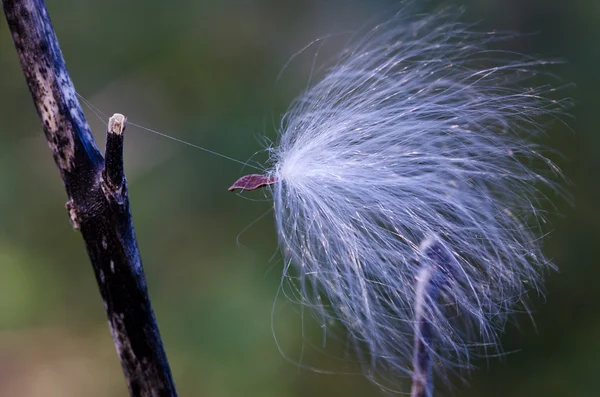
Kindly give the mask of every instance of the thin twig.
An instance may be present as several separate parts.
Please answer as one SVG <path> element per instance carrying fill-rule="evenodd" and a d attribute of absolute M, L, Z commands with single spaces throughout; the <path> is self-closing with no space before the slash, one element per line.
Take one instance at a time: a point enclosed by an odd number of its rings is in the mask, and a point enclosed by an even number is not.
<path fill-rule="evenodd" d="M 415 322 L 413 357 L 413 368 L 411 397 L 432 397 L 434 389 L 433 383 L 434 329 L 431 320 L 442 289 L 449 281 L 453 273 L 453 260 L 451 254 L 437 237 L 430 237 L 421 244 L 422 262 L 422 267 L 417 278 L 417 283 L 414 302 Z"/>
<path fill-rule="evenodd" d="M 432 268 L 428 266 L 419 272 L 415 306 L 416 320 L 413 355 L 413 368 L 411 397 L 433 397 L 432 369 L 431 344 L 432 340 L 431 329 L 431 325 L 425 313 L 429 294 Z"/>
<path fill-rule="evenodd" d="M 65 186 L 68 198 L 67 207 L 72 224 L 83 236 L 103 301 L 112 337 L 132 396 L 173 396 L 177 395 L 148 294 L 130 212 L 126 180 L 123 171 L 123 132 L 126 119 L 121 115 L 112 116 L 107 137 L 106 164 L 93 138 L 78 101 L 43 0 L 3 0 L 2 4 L 25 77 L 52 153 Z"/>

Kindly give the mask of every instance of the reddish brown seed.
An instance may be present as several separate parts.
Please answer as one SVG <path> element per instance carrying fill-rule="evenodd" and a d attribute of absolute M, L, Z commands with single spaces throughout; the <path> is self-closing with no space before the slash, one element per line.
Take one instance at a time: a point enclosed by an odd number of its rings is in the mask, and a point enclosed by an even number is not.
<path fill-rule="evenodd" d="M 258 188 L 266 186 L 271 185 L 276 182 L 275 178 L 263 175 L 257 174 L 249 174 L 251 175 L 246 175 L 238 179 L 228 190 L 233 191 L 238 189 L 249 190 L 254 190 Z"/>

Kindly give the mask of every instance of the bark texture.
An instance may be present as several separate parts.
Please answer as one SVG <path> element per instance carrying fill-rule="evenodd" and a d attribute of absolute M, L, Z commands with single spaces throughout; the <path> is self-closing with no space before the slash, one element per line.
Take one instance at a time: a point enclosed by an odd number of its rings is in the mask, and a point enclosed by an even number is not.
<path fill-rule="evenodd" d="M 22 68 L 51 151 L 65 186 L 68 198 L 67 207 L 72 226 L 82 233 L 103 301 L 112 336 L 131 396 L 177 396 L 176 391 L 148 294 L 130 211 L 126 179 L 123 170 L 123 133 L 126 119 L 121 114 L 111 117 L 107 134 L 106 162 L 95 143 L 79 103 L 43 0 L 3 0 L 2 4 Z"/>

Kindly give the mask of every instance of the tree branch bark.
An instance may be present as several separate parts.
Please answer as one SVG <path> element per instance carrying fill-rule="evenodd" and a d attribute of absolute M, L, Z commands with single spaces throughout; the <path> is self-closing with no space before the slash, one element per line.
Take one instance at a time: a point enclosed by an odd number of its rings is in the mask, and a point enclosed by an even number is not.
<path fill-rule="evenodd" d="M 177 395 L 148 294 L 130 211 L 126 180 L 123 170 L 123 132 L 126 120 L 121 114 L 111 117 L 107 134 L 106 163 L 95 143 L 78 101 L 43 0 L 3 0 L 2 4 L 24 74 L 49 145 L 65 186 L 68 198 L 67 207 L 72 224 L 83 236 L 103 301 L 112 337 L 132 396 L 173 396 Z"/>

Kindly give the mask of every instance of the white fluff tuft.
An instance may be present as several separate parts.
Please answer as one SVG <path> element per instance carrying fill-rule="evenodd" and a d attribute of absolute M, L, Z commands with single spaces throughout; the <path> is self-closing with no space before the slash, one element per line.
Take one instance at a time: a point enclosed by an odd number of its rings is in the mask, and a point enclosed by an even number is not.
<path fill-rule="evenodd" d="M 433 329 L 432 347 L 438 367 L 468 366 L 469 356 L 481 346 L 493 347 L 509 313 L 522 306 L 526 291 L 540 289 L 540 271 L 552 266 L 539 249 L 540 186 L 557 187 L 549 178 L 560 173 L 531 141 L 541 132 L 538 116 L 559 116 L 563 105 L 544 96 L 553 90 L 548 87 L 529 88 L 527 81 L 547 63 L 513 53 L 485 50 L 503 35 L 477 33 L 456 21 L 453 13 L 421 17 L 398 17 L 376 27 L 351 45 L 324 77 L 300 96 L 284 116 L 276 145 L 271 150 L 271 167 L 268 176 L 277 182 L 272 185 L 276 224 L 285 261 L 285 276 L 297 280 L 301 303 L 310 307 L 325 327 L 332 317 L 345 324 L 369 373 L 408 373 L 415 328 L 415 294 L 426 240 L 435 241 L 453 256 L 451 264 L 440 265 L 447 278 L 440 289 L 439 300 L 428 309 L 427 317 Z"/>

